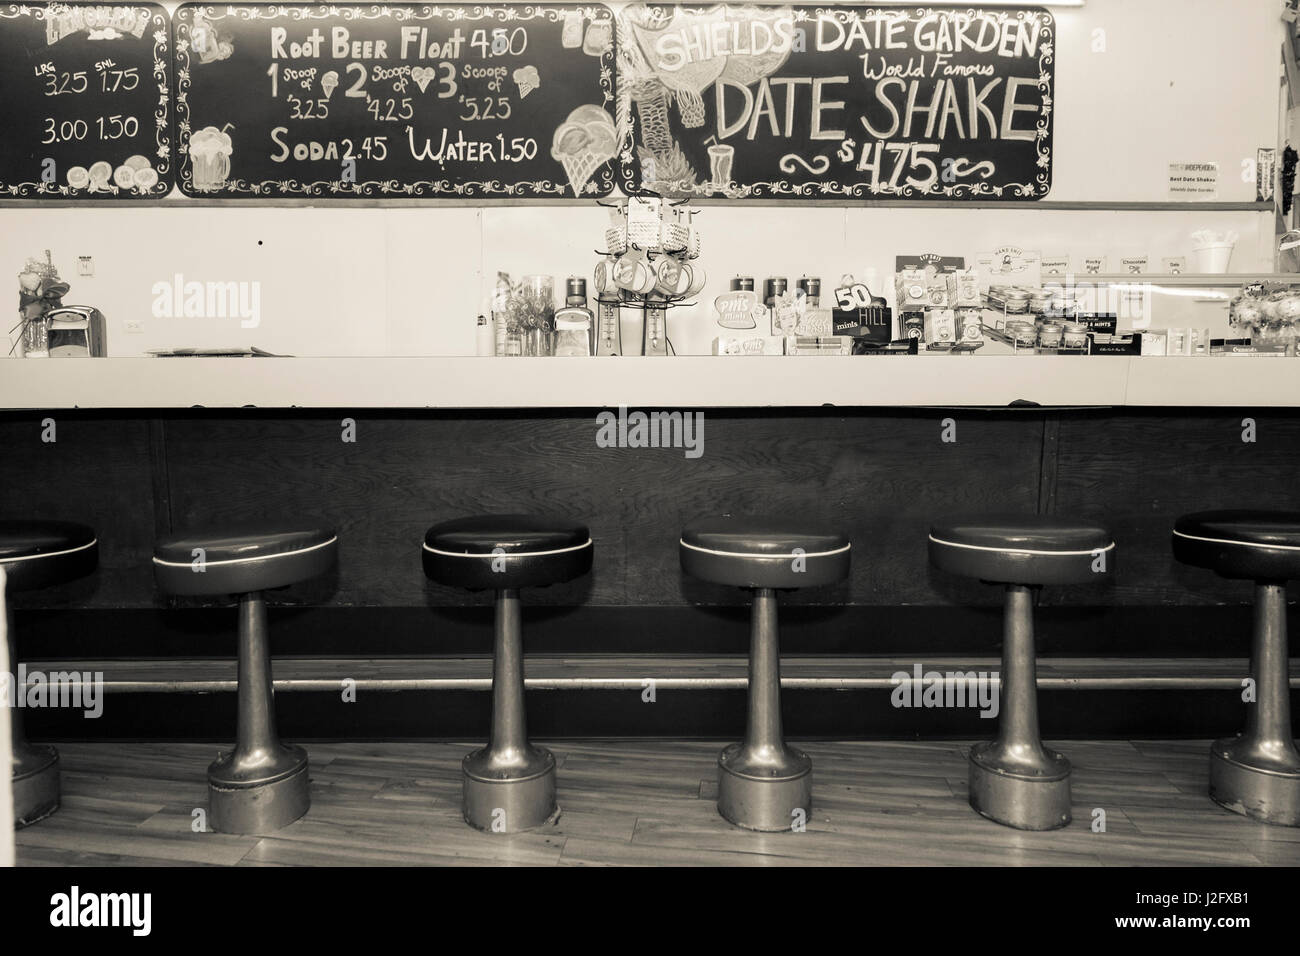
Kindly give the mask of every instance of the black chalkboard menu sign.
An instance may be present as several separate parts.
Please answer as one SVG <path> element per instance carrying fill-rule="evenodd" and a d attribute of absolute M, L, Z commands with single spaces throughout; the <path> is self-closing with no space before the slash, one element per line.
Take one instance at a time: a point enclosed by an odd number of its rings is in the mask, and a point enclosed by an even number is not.
<path fill-rule="evenodd" d="M 1050 12 L 1034 7 L 825 6 L 693 6 L 632 4 L 619 11 L 616 29 L 622 187 L 628 192 L 744 198 L 1031 200 L 1046 196 L 1051 184 L 1055 24 Z"/>
<path fill-rule="evenodd" d="M 178 182 L 188 195 L 227 197 L 599 197 L 612 191 L 618 174 L 614 106 L 613 18 L 609 9 L 599 5 L 235 5 L 183 4 L 174 16 L 177 93 Z"/>
<path fill-rule="evenodd" d="M 170 92 L 170 36 L 167 13 L 158 4 L 80 5 L 58 4 L 0 4 L 0 198 L 67 199 L 143 199 L 164 197 L 172 187 Z"/>

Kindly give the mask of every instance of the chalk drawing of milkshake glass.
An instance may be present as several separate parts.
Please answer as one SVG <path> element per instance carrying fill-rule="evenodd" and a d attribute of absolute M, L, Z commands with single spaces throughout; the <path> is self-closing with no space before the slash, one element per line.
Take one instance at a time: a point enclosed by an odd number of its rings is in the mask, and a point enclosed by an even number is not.
<path fill-rule="evenodd" d="M 707 147 L 710 164 L 710 180 L 712 192 L 726 192 L 729 188 L 732 178 L 732 171 L 734 159 L 734 147 L 730 145 L 713 143 Z"/>
<path fill-rule="evenodd" d="M 194 190 L 203 192 L 219 190 L 224 187 L 230 171 L 230 158 L 233 151 L 230 135 L 213 126 L 209 126 L 194 134 L 190 139 L 189 150 Z"/>

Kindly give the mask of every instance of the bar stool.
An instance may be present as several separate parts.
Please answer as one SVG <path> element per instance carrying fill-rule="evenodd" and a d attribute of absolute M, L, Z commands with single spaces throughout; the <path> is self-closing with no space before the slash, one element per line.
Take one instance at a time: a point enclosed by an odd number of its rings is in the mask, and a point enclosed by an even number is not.
<path fill-rule="evenodd" d="M 0 562 L 7 575 L 6 591 L 34 590 L 68 582 L 92 573 L 97 568 L 98 550 L 96 535 L 90 527 L 67 522 L 35 520 L 0 520 Z M 28 743 L 25 736 L 21 708 L 14 706 L 11 711 L 11 735 L 13 756 L 12 777 L 15 828 L 21 828 L 35 823 L 54 813 L 60 806 L 59 756 L 55 747 Z M 17 683 L 18 667 L 11 610 L 7 622 L 9 660 L 14 670 L 14 693 L 21 696 L 26 690 Z"/>
<path fill-rule="evenodd" d="M 331 530 L 298 526 L 266 526 L 257 529 L 235 528 L 172 535 L 157 540 L 153 562 L 156 582 L 161 590 L 171 595 L 239 596 L 237 741 L 233 750 L 221 754 L 208 768 L 210 827 L 217 832 L 236 834 L 262 834 L 284 827 L 307 812 L 310 802 L 307 752 L 301 747 L 280 742 L 276 729 L 271 666 L 263 592 L 308 580 L 327 572 L 337 561 L 337 538 Z"/>
<path fill-rule="evenodd" d="M 714 583 L 752 590 L 747 726 L 742 742 L 725 747 L 719 757 L 718 812 L 731 823 L 752 830 L 776 832 L 791 829 L 799 810 L 806 821 L 812 805 L 811 762 L 807 754 L 785 743 L 782 727 L 776 591 L 828 585 L 846 579 L 850 566 L 850 542 L 844 533 L 785 518 L 725 516 L 697 521 L 684 529 L 679 544 L 680 565 L 685 574 Z"/>
<path fill-rule="evenodd" d="M 450 520 L 433 526 L 426 532 L 421 559 L 427 577 L 442 584 L 474 590 L 495 590 L 495 626 L 490 743 L 463 758 L 463 817 L 472 827 L 493 832 L 516 832 L 542 826 L 558 817 L 554 755 L 545 748 L 531 745 L 527 740 L 519 589 L 566 582 L 590 572 L 594 548 L 587 527 L 564 519 L 526 515 L 481 515 Z"/>
<path fill-rule="evenodd" d="M 1070 764 L 1065 756 L 1042 746 L 1038 723 L 1033 611 L 1034 590 L 1044 585 L 1094 582 L 1114 572 L 1114 541 L 1106 530 L 1095 525 L 1052 516 L 980 515 L 945 519 L 933 524 L 929 537 L 929 557 L 933 566 L 951 573 L 1005 586 L 999 729 L 995 740 L 974 745 L 969 754 L 969 799 L 972 809 L 999 823 L 1024 830 L 1049 830 L 1065 826 L 1071 821 Z"/>
<path fill-rule="evenodd" d="M 1216 571 L 1221 577 L 1255 582 L 1254 618 L 1251 657 L 1251 672 L 1257 698 L 1247 711 L 1246 733 L 1215 741 L 1211 746 L 1209 797 L 1228 810 L 1270 824 L 1300 827 L 1300 756 L 1292 736 L 1286 603 L 1286 582 L 1300 576 L 1300 513 L 1236 510 L 1193 513 L 1177 518 L 1172 537 L 1173 554 L 1179 562 Z"/>

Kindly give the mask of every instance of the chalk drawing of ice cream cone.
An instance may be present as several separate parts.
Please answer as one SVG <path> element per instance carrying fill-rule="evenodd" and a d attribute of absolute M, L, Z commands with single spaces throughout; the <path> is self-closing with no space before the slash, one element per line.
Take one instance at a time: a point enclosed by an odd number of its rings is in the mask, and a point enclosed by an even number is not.
<path fill-rule="evenodd" d="M 556 131 L 553 140 L 551 156 L 562 164 L 568 177 L 575 196 L 579 196 L 596 169 L 617 155 L 617 138 L 613 118 L 601 106 L 585 105 L 574 109 Z"/>
<path fill-rule="evenodd" d="M 320 81 L 321 88 L 327 101 L 332 97 L 332 93 L 338 85 L 339 79 L 337 71 L 330 70 L 323 74 Z"/>
<path fill-rule="evenodd" d="M 220 190 L 225 186 L 230 170 L 230 160 L 233 150 L 231 138 L 224 130 L 209 125 L 191 136 L 189 146 L 193 186 L 195 190 L 203 192 Z"/>
<path fill-rule="evenodd" d="M 538 70 L 535 66 L 528 65 L 514 70 L 512 76 L 518 87 L 521 100 L 526 98 L 531 92 L 540 86 L 540 78 Z"/>

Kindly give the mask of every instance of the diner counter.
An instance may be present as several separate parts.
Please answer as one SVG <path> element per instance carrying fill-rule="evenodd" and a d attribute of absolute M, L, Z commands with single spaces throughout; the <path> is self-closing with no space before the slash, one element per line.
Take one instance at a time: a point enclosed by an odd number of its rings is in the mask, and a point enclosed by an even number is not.
<path fill-rule="evenodd" d="M 720 357 L 708 356 L 537 359 L 453 357 L 260 358 L 134 358 L 0 361 L 0 408 L 9 410 L 195 408 L 424 408 L 447 409 L 762 407 L 1002 407 L 1022 402 L 1045 406 L 1300 407 L 1300 362 L 1284 358 L 1228 357 L 1170 358 L 980 355 L 926 355 L 883 357 Z"/>

